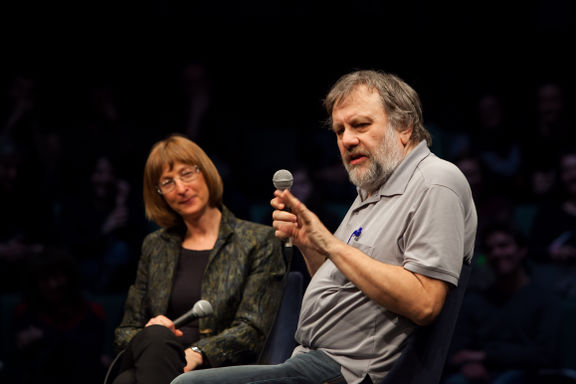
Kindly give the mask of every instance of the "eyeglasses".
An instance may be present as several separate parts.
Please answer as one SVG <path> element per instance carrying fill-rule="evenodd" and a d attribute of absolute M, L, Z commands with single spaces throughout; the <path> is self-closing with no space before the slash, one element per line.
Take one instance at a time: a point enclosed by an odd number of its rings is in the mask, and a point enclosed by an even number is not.
<path fill-rule="evenodd" d="M 183 184 L 188 184 L 196 180 L 200 171 L 200 169 L 197 165 L 192 168 L 187 168 L 182 171 L 179 176 L 175 177 Z M 156 189 L 159 194 L 164 194 L 169 193 L 174 191 L 176 187 L 176 182 L 175 178 L 168 178 L 160 181 Z"/>

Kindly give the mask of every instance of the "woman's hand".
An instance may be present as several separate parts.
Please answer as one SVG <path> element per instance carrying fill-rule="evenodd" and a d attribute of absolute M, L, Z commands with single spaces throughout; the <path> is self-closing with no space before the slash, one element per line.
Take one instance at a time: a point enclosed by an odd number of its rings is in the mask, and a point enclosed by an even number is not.
<path fill-rule="evenodd" d="M 188 372 L 196 369 L 201 366 L 202 366 L 203 362 L 203 359 L 202 354 L 194 351 L 190 348 L 185 349 L 185 355 L 187 363 L 187 364 L 184 368 L 184 372 Z"/>
<path fill-rule="evenodd" d="M 145 327 L 147 327 L 151 325 L 161 325 L 166 327 L 170 329 L 175 335 L 179 337 L 183 335 L 183 332 L 180 330 L 175 328 L 173 321 L 163 315 L 159 315 L 149 320 Z"/>

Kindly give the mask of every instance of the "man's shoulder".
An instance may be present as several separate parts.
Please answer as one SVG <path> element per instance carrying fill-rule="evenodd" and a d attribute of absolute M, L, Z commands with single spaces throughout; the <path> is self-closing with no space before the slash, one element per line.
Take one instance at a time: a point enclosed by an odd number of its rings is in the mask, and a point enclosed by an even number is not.
<path fill-rule="evenodd" d="M 424 159 L 419 163 L 418 168 L 422 176 L 425 180 L 427 184 L 433 184 L 440 185 L 452 188 L 453 187 L 467 187 L 468 183 L 466 177 L 454 163 L 431 154 Z"/>

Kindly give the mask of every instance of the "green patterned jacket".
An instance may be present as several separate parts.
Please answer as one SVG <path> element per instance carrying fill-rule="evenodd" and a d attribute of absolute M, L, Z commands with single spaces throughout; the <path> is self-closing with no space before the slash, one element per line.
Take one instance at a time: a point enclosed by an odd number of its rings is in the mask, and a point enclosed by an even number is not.
<path fill-rule="evenodd" d="M 217 241 L 210 255 L 201 283 L 202 298 L 210 302 L 214 310 L 214 315 L 199 319 L 200 340 L 195 344 L 202 349 L 212 367 L 251 363 L 257 360 L 280 306 L 283 290 L 283 278 L 289 269 L 283 257 L 281 242 L 276 238 L 273 227 L 237 219 L 226 207 L 222 207 L 222 218 Z M 118 350 L 123 349 L 134 335 L 141 330 L 150 318 L 167 312 L 174 274 L 181 248 L 182 236 L 173 230 L 160 229 L 146 236 L 143 245 L 135 282 L 129 289 L 123 318 L 115 333 L 114 347 Z"/>

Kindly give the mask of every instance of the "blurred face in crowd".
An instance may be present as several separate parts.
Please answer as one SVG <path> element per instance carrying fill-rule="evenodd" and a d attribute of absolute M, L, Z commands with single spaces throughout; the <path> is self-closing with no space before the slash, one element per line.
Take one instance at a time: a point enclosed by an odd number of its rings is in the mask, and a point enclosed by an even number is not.
<path fill-rule="evenodd" d="M 406 133 L 399 133 L 388 124 L 388 119 L 378 93 L 364 86 L 357 86 L 351 94 L 335 105 L 332 112 L 333 130 L 336 134 L 339 150 L 345 167 L 353 184 L 370 192 L 375 190 L 387 180 L 406 154 L 405 144 L 409 138 L 411 130 Z"/>
<path fill-rule="evenodd" d="M 524 259 L 526 255 L 526 249 L 519 246 L 512 235 L 502 231 L 495 231 L 487 236 L 485 243 L 487 260 L 495 273 L 499 276 L 506 276 L 516 272 L 521 268 Z"/>
<path fill-rule="evenodd" d="M 188 217 L 192 218 L 197 217 L 203 214 L 208 206 L 210 193 L 202 173 L 197 166 L 180 162 L 176 162 L 172 168 L 165 167 L 160 179 L 159 186 L 165 185 L 164 189 L 162 193 L 166 202 L 173 210 L 184 218 Z"/>
<path fill-rule="evenodd" d="M 5 154 L 0 154 L 0 190 L 8 192 L 13 192 L 16 188 L 17 180 L 19 176 L 20 172 L 20 163 L 16 156 Z"/>
<path fill-rule="evenodd" d="M 488 94 L 482 97 L 479 101 L 477 105 L 477 111 L 479 119 L 483 126 L 484 127 L 491 130 L 499 128 L 502 122 L 502 111 L 500 101 L 496 96 Z"/>
<path fill-rule="evenodd" d="M 91 177 L 92 182 L 96 196 L 101 197 L 105 197 L 115 192 L 116 184 L 117 181 L 114 167 L 112 163 L 109 158 L 103 156 L 98 159 L 94 167 Z"/>
<path fill-rule="evenodd" d="M 564 97 L 561 88 L 556 84 L 551 83 L 549 84 L 545 84 L 540 87 L 538 91 L 538 110 L 543 120 L 547 123 L 552 123 L 556 121 L 564 107 Z"/>
<path fill-rule="evenodd" d="M 464 158 L 459 160 L 456 164 L 465 176 L 467 179 L 473 191 L 477 191 L 480 190 L 483 183 L 483 176 L 481 168 L 479 161 L 475 158 Z"/>
<path fill-rule="evenodd" d="M 44 299 L 47 303 L 58 303 L 63 301 L 66 297 L 69 284 L 68 277 L 64 272 L 57 270 L 51 270 L 46 272 L 41 276 L 39 278 L 37 283 L 39 292 L 43 295 Z"/>
<path fill-rule="evenodd" d="M 569 154 L 562 157 L 560 165 L 560 176 L 563 184 L 570 195 L 571 196 L 576 196 L 576 154 Z"/>

